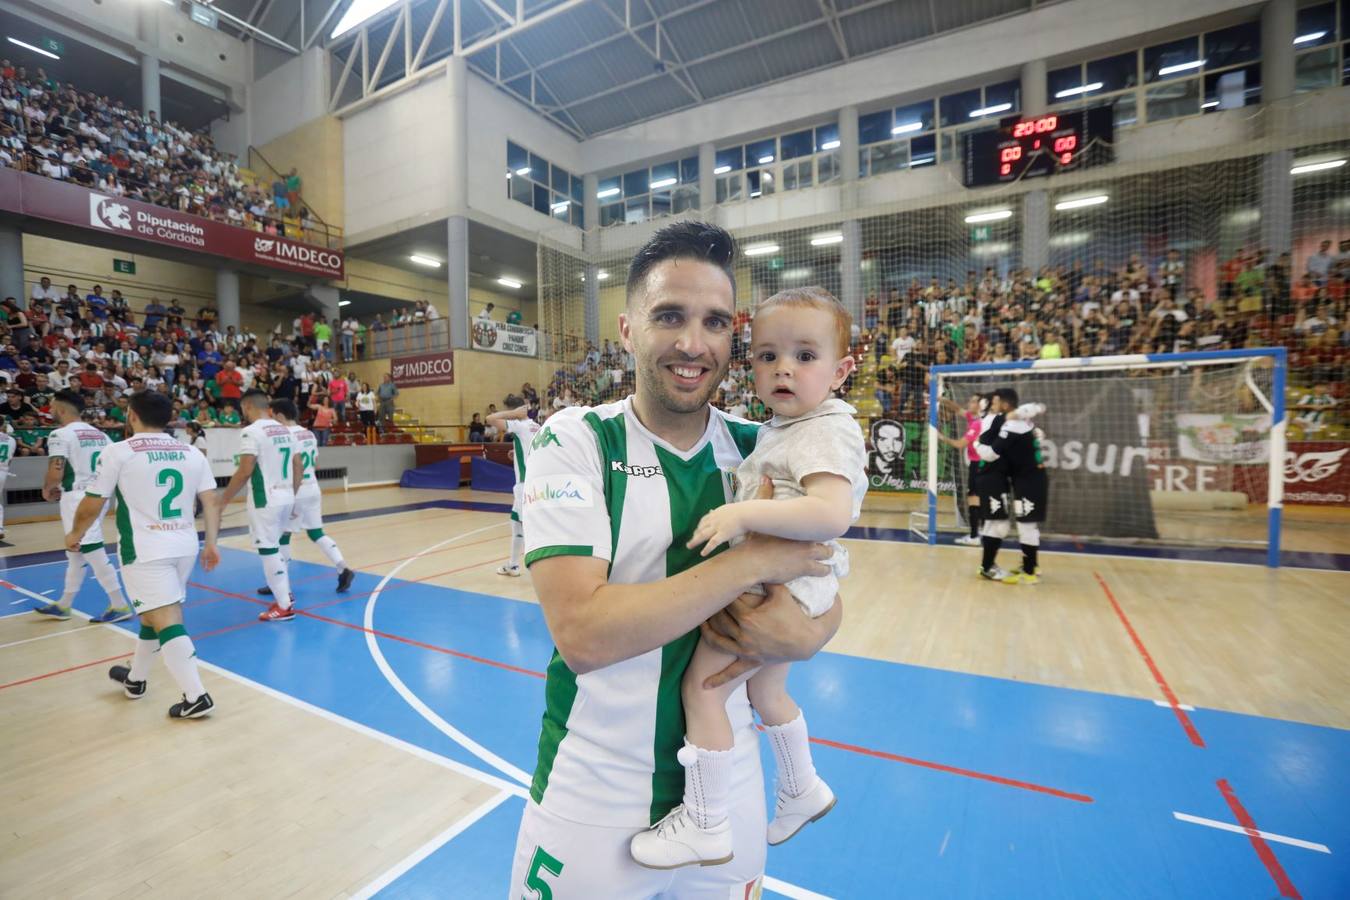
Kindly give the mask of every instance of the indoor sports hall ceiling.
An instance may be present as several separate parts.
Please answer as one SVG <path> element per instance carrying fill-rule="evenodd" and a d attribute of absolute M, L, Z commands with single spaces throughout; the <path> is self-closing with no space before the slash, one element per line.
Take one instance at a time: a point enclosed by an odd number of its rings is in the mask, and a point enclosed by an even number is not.
<path fill-rule="evenodd" d="M 579 138 L 594 136 L 686 108 L 996 18 L 1022 13 L 1057 0 L 524 0 L 526 18 L 560 7 L 566 8 L 469 55 L 469 63 L 479 73 Z M 447 0 L 414 0 L 409 17 L 414 47 L 435 24 L 421 67 L 452 52 L 452 8 L 437 10 Z M 463 47 L 512 28 L 515 0 L 459 0 Z M 369 56 L 374 59 L 395 27 L 401 3 L 366 21 Z M 359 27 L 329 42 L 336 68 L 360 49 Z M 395 48 L 372 91 L 403 79 L 404 58 L 395 35 Z M 260 9 L 264 0 L 216 0 L 219 7 L 235 10 Z M 350 0 L 341 0 L 329 21 L 338 22 Z M 339 106 L 360 98 L 359 94 L 342 97 Z"/>

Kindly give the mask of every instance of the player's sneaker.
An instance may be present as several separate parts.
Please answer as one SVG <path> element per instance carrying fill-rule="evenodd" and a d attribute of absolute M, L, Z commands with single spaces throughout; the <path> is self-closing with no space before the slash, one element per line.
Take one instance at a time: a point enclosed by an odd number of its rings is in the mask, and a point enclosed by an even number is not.
<path fill-rule="evenodd" d="M 102 613 L 95 617 L 91 617 L 89 621 L 92 624 L 100 624 L 121 622 L 132 618 L 132 610 L 128 607 L 123 607 L 109 607 Z"/>
<path fill-rule="evenodd" d="M 130 667 L 120 665 L 111 667 L 108 674 L 111 680 L 120 683 L 123 687 L 125 696 L 131 699 L 137 699 L 145 695 L 147 687 L 147 680 L 133 681 L 129 679 Z"/>
<path fill-rule="evenodd" d="M 496 570 L 497 574 L 510 577 L 520 577 L 522 573 L 520 565 L 504 564 Z"/>
<path fill-rule="evenodd" d="M 177 703 L 170 707 L 168 714 L 169 718 L 182 719 L 197 718 L 207 715 L 214 707 L 214 703 L 208 693 L 204 693 L 194 701 L 189 702 L 184 694 L 183 702 Z"/>
<path fill-rule="evenodd" d="M 958 545 L 969 546 L 982 546 L 982 542 L 981 537 L 969 535 L 963 535 L 955 539 L 954 543 Z"/>
<path fill-rule="evenodd" d="M 345 568 L 339 573 L 338 579 L 337 592 L 342 593 L 348 591 L 354 580 L 356 574 L 351 568 Z"/>
<path fill-rule="evenodd" d="M 1001 580 L 1006 584 L 1026 584 L 1033 585 L 1039 583 L 1038 575 L 1025 573 L 1022 569 L 1018 568 L 1009 573 Z"/>
<path fill-rule="evenodd" d="M 825 816 L 836 805 L 836 797 L 823 779 L 817 778 L 813 786 L 798 797 L 790 797 L 779 788 L 775 813 L 767 828 L 767 840 L 770 845 L 777 845 L 786 841 L 807 825 Z"/>
<path fill-rule="evenodd" d="M 698 829 L 682 803 L 655 825 L 633 837 L 630 843 L 630 852 L 633 859 L 642 866 L 654 869 L 672 869 L 690 865 L 711 866 L 725 864 L 733 859 L 733 839 L 729 818 L 711 829 Z"/>
<path fill-rule="evenodd" d="M 272 596 L 273 593 L 270 587 L 265 586 L 260 588 L 256 589 L 256 594 L 263 596 Z"/>
<path fill-rule="evenodd" d="M 1003 582 L 1008 578 L 1010 573 L 998 566 L 994 566 L 988 569 L 981 568 L 977 571 L 980 577 L 993 581 Z"/>
<path fill-rule="evenodd" d="M 287 621 L 295 618 L 295 612 L 293 607 L 284 608 L 274 602 L 268 609 L 259 614 L 258 619 L 264 622 Z"/>
<path fill-rule="evenodd" d="M 34 610 L 35 613 L 49 620 L 56 621 L 63 621 L 71 619 L 71 608 L 55 603 L 49 603 Z"/>

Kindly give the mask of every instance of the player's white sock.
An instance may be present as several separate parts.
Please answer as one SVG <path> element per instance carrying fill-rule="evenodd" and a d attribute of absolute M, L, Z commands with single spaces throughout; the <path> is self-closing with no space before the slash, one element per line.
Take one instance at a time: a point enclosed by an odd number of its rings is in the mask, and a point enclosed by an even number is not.
<path fill-rule="evenodd" d="M 289 563 L 292 558 L 290 542 L 290 532 L 282 535 L 280 541 L 279 554 L 284 562 Z"/>
<path fill-rule="evenodd" d="M 518 567 L 522 563 L 523 555 L 524 540 L 522 523 L 512 520 L 512 535 L 510 553 L 510 560 L 509 564 L 514 567 Z"/>
<path fill-rule="evenodd" d="M 65 576 L 63 593 L 59 605 L 66 607 L 70 607 L 82 584 L 85 577 L 85 566 L 81 554 L 77 552 L 66 551 L 68 564 Z"/>
<path fill-rule="evenodd" d="M 0 504 L 0 531 L 4 531 L 4 508 L 3 504 Z"/>
<path fill-rule="evenodd" d="M 128 677 L 132 681 L 145 681 L 153 662 L 154 653 L 159 649 L 159 641 L 155 629 L 142 623 Z"/>
<path fill-rule="evenodd" d="M 92 551 L 81 554 L 93 571 L 97 580 L 107 594 L 109 601 L 109 606 L 115 608 L 123 608 L 127 606 L 127 601 L 122 591 L 116 571 L 108 557 L 105 549 L 101 547 Z"/>
<path fill-rule="evenodd" d="M 314 539 L 315 544 L 321 549 L 335 567 L 340 571 L 346 568 L 345 562 L 341 552 L 338 546 L 334 540 L 320 532 L 319 537 Z"/>
<path fill-rule="evenodd" d="M 686 743 L 678 753 L 678 760 L 686 766 L 684 798 L 684 803 L 690 819 L 696 827 L 706 830 L 716 827 L 728 819 L 730 786 L 734 750 L 718 751 L 709 750 Z"/>
<path fill-rule="evenodd" d="M 809 743 L 809 736 L 803 713 L 799 711 L 798 716 L 787 724 L 764 727 L 764 732 L 768 736 L 776 758 L 778 783 L 781 789 L 792 797 L 800 796 L 813 787 L 817 779 Z"/>
<path fill-rule="evenodd" d="M 194 645 L 182 624 L 175 624 L 158 631 L 158 638 L 165 663 L 180 689 L 189 702 L 198 699 L 205 691 L 199 676 Z"/>
<path fill-rule="evenodd" d="M 274 602 L 284 609 L 291 607 L 291 596 L 287 562 L 281 557 L 280 553 L 262 555 L 266 583 L 272 592 Z"/>

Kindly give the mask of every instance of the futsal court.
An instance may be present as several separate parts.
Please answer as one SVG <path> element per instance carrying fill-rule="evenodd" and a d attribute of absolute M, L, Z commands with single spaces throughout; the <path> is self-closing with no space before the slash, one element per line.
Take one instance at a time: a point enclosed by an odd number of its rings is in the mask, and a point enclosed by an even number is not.
<path fill-rule="evenodd" d="M 1041 585 L 1009 586 L 977 580 L 978 549 L 916 543 L 898 511 L 867 513 L 849 535 L 854 568 L 844 590 L 845 624 L 824 653 L 793 671 L 791 687 L 811 720 L 819 769 L 839 795 L 838 809 L 768 855 L 766 897 L 1337 897 L 1349 882 L 1350 661 L 1346 595 L 1345 519 L 1291 516 L 1286 567 L 1138 555 L 1103 545 L 1046 552 Z M 173 687 L 157 669 L 145 701 L 127 701 L 105 671 L 129 655 L 135 627 L 37 621 L 28 610 L 60 589 L 64 560 L 58 552 L 5 550 L 3 584 L 10 602 L 0 622 L 0 740 L 5 762 L 0 804 L 7 812 L 0 871 L 5 897 L 278 896 L 304 885 L 305 896 L 501 897 L 535 752 L 550 640 L 529 581 L 493 574 L 508 552 L 507 507 L 499 494 L 375 489 L 327 496 L 328 528 L 360 573 L 348 596 L 332 593 L 333 570 L 302 542 L 292 569 L 300 618 L 285 624 L 258 623 L 260 570 L 234 515 L 217 571 L 194 573 L 184 613 L 218 709 L 206 720 L 172 724 L 162 717 Z M 75 605 L 89 615 L 103 600 L 91 578 Z M 56 526 L 31 525 L 29 533 L 55 547 Z"/>

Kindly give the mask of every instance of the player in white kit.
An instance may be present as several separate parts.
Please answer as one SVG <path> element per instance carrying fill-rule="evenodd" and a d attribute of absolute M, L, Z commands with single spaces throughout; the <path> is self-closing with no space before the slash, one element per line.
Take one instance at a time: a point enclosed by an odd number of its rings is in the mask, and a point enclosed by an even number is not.
<path fill-rule="evenodd" d="M 127 417 L 132 436 L 103 450 L 94 482 L 88 488 L 74 515 L 73 527 L 66 535 L 67 548 L 77 548 L 89 525 L 101 516 L 106 499 L 115 497 L 118 503 L 119 553 L 128 594 L 142 621 L 131 666 L 113 665 L 108 674 L 131 700 L 144 696 L 154 655 L 158 651 L 183 695 L 182 701 L 171 706 L 167 715 L 177 719 L 204 717 L 215 705 L 200 680 L 194 646 L 183 625 L 181 605 L 185 599 L 188 579 L 198 555 L 198 541 L 193 512 L 195 498 L 202 502 L 205 528 L 205 546 L 201 553 L 203 568 L 210 572 L 220 560 L 216 544 L 220 518 L 214 478 L 205 456 L 164 431 L 173 413 L 171 401 L 166 395 L 147 391 L 132 396 Z"/>
<path fill-rule="evenodd" d="M 281 537 L 288 530 L 292 508 L 301 482 L 302 470 L 296 457 L 297 447 L 290 428 L 272 418 L 267 395 L 261 391 L 251 389 L 241 397 L 241 411 L 248 425 L 241 432 L 238 467 L 220 498 L 223 508 L 248 484 L 248 514 L 250 535 L 261 559 L 267 584 L 273 593 L 274 600 L 270 607 L 259 615 L 261 621 L 286 621 L 294 618 L 287 563 L 280 553 Z"/>
<path fill-rule="evenodd" d="M 49 462 L 42 495 L 50 501 L 59 499 L 63 531 L 68 534 L 72 531 L 76 514 L 89 484 L 93 482 L 100 457 L 113 444 L 102 431 L 82 421 L 83 401 L 79 394 L 72 391 L 60 391 L 52 398 L 51 411 L 59 426 L 48 438 Z M 117 574 L 105 551 L 102 527 L 103 514 L 94 517 L 75 545 L 67 549 L 67 569 L 61 598 L 35 610 L 40 616 L 53 620 L 69 620 L 74 600 L 84 580 L 86 563 L 108 596 L 108 609 L 90 621 L 98 623 L 124 621 L 132 615 L 120 586 Z M 100 508 L 106 510 L 106 499 Z"/>
<path fill-rule="evenodd" d="M 14 455 L 17 444 L 14 438 L 5 432 L 0 432 L 0 540 L 4 539 L 5 535 L 4 524 L 4 501 L 6 493 L 6 483 L 9 476 L 10 462 Z"/>
<path fill-rule="evenodd" d="M 286 533 L 281 536 L 280 553 L 288 565 L 291 558 L 291 535 L 303 531 L 320 548 L 339 572 L 337 592 L 346 592 L 350 587 L 356 573 L 347 566 L 336 542 L 323 532 L 322 511 L 322 496 L 317 477 L 317 439 L 311 431 L 298 424 L 298 410 L 291 400 L 275 399 L 270 402 L 270 410 L 275 418 L 290 429 L 297 444 L 296 457 L 302 470 L 302 478 Z M 264 597 L 272 594 L 271 587 L 262 587 L 256 592 Z"/>
<path fill-rule="evenodd" d="M 523 529 L 521 522 L 521 496 L 526 476 L 526 462 L 532 447 L 532 442 L 545 415 L 543 408 L 531 406 L 527 404 L 512 410 L 492 413 L 486 419 L 487 424 L 509 434 L 513 444 L 513 458 L 515 478 L 512 510 L 510 515 L 512 536 L 510 561 L 496 569 L 499 575 L 520 577 L 524 543 Z"/>

